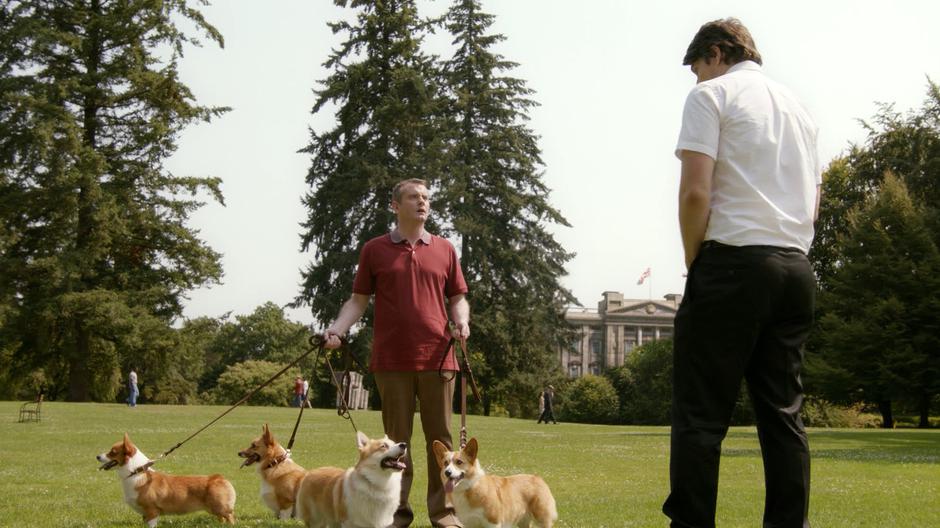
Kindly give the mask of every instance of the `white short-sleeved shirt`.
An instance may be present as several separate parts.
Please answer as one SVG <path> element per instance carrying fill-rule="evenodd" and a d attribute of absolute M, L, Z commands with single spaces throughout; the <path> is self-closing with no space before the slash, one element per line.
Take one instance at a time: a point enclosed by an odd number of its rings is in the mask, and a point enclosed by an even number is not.
<path fill-rule="evenodd" d="M 745 61 L 734 65 L 723 75 L 696 85 L 688 95 L 683 112 L 682 126 L 676 151 L 678 157 L 683 149 L 707 154 L 716 161 L 712 185 L 711 208 L 705 239 L 735 246 L 762 245 L 797 248 L 808 253 L 814 234 L 813 226 L 817 185 L 822 181 L 817 149 L 817 128 L 811 117 L 789 90 L 765 76 L 759 65 L 751 61 Z"/>

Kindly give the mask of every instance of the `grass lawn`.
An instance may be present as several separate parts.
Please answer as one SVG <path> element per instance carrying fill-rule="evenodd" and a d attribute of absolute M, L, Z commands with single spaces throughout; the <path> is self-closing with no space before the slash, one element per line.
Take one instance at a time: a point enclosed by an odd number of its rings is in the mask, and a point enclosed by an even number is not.
<path fill-rule="evenodd" d="M 99 472 L 94 456 L 108 449 L 126 430 L 141 450 L 153 459 L 221 413 L 225 407 L 142 405 L 134 409 L 115 404 L 43 403 L 41 423 L 16 423 L 19 402 L 0 402 L 0 527 L 96 527 L 143 526 L 140 517 L 124 504 L 115 472 Z M 538 425 L 533 421 L 469 416 L 469 432 L 481 442 L 481 461 L 489 472 L 503 475 L 523 472 L 540 474 L 549 484 L 558 502 L 560 527 L 667 527 L 659 508 L 668 491 L 668 427 L 581 426 L 576 424 Z M 940 526 L 940 430 L 818 430 L 809 432 L 813 458 L 811 518 L 814 527 L 831 528 Z M 247 446 L 267 421 L 278 439 L 286 443 L 297 414 L 293 408 L 244 407 L 237 409 L 160 462 L 155 468 L 175 474 L 223 473 L 237 489 L 236 515 L 239 525 L 266 527 L 302 526 L 299 521 L 276 521 L 259 500 L 259 480 L 253 468 L 239 470 L 237 451 Z M 734 428 L 724 443 L 718 511 L 719 527 L 759 527 L 763 503 L 762 465 L 754 428 Z M 307 410 L 294 447 L 294 460 L 308 468 L 326 465 L 348 467 L 356 461 L 353 427 L 330 410 Z M 418 527 L 429 527 L 423 497 L 427 478 L 420 420 L 416 420 L 416 473 L 412 496 Z M 199 527 L 219 525 L 206 513 L 162 518 L 160 526 Z M 353 414 L 358 427 L 371 436 L 381 434 L 380 413 L 361 411 Z M 455 440 L 460 417 L 455 417 Z"/>

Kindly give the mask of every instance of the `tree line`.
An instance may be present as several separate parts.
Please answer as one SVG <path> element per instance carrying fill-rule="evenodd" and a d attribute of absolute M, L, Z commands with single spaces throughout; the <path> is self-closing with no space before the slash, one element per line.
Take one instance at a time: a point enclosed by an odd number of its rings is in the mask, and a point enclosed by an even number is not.
<path fill-rule="evenodd" d="M 134 2 L 127 0 L 24 0 L 0 2 L 0 365 L 0 397 L 17 397 L 42 385 L 53 398 L 77 401 L 119 400 L 123 376 L 131 366 L 141 370 L 145 398 L 170 403 L 222 400 L 240 384 L 303 349 L 307 330 L 287 320 L 274 304 L 246 316 L 182 320 L 186 292 L 221 281 L 220 257 L 188 223 L 205 198 L 224 203 L 219 178 L 178 176 L 163 167 L 184 127 L 223 115 L 229 108 L 200 106 L 176 70 L 187 46 L 225 42 L 192 1 Z M 472 359 L 485 396 L 479 412 L 505 411 L 518 417 L 532 412 L 536 395 L 547 380 L 563 380 L 556 352 L 572 338 L 562 308 L 576 299 L 558 282 L 573 255 L 555 241 L 550 228 L 569 223 L 550 203 L 536 133 L 527 126 L 528 110 L 537 104 L 524 80 L 510 76 L 516 64 L 492 50 L 505 36 L 490 32 L 494 19 L 474 0 L 455 0 L 441 18 L 422 18 L 413 0 L 336 0 L 353 15 L 329 25 L 340 40 L 324 64 L 330 74 L 318 83 L 313 113 L 332 113 L 333 127 L 312 132 L 304 152 L 310 156 L 299 249 L 313 254 L 292 307 L 310 307 L 320 327 L 330 323 L 350 291 L 359 249 L 367 239 L 389 231 L 395 219 L 388 207 L 392 185 L 403 178 L 420 177 L 431 182 L 435 213 L 428 228 L 456 242 L 469 286 L 473 317 Z M 831 162 L 824 175 L 822 208 L 811 256 L 819 279 L 818 321 L 807 350 L 805 383 L 809 394 L 842 404 L 861 403 L 875 406 L 890 427 L 895 412 L 915 411 L 923 427 L 938 407 L 940 312 L 940 195 L 940 89 L 929 80 L 924 107 L 904 114 L 885 104 L 867 124 L 868 138 Z M 452 52 L 446 58 L 426 52 L 425 40 L 434 31 L 452 36 Z M 369 352 L 371 312 L 348 345 L 363 361 Z M 642 380 L 623 374 L 611 377 L 619 395 L 644 392 Z"/>
<path fill-rule="evenodd" d="M 220 116 L 229 108 L 200 106 L 177 73 L 186 47 L 207 42 L 223 46 L 223 36 L 202 16 L 197 3 L 180 0 L 152 3 L 123 0 L 26 0 L 0 3 L 0 216 L 4 225 L 0 237 L 0 358 L 11 367 L 1 375 L 6 396 L 41 379 L 50 396 L 76 401 L 114 401 L 122 389 L 122 375 L 135 365 L 150 378 L 154 401 L 189 401 L 217 382 L 227 366 L 252 360 L 277 362 L 278 357 L 236 357 L 213 350 L 210 328 L 224 333 L 227 323 L 209 319 L 181 321 L 186 291 L 221 281 L 220 257 L 187 222 L 205 196 L 224 204 L 218 178 L 181 177 L 166 170 L 163 162 L 174 152 L 179 132 L 191 124 Z M 309 306 L 322 327 L 333 318 L 350 290 L 359 247 L 368 239 L 391 229 L 394 219 L 388 206 L 393 183 L 412 176 L 428 180 L 435 194 L 432 230 L 457 242 L 474 312 L 474 358 L 485 391 L 484 413 L 522 390 L 536 392 L 545 375 L 557 374 L 555 351 L 567 338 L 561 307 L 575 299 L 558 282 L 572 256 L 554 240 L 549 227 L 569 224 L 550 203 L 535 133 L 526 126 L 527 110 L 535 104 L 525 82 L 506 73 L 516 66 L 491 50 L 504 36 L 488 32 L 494 19 L 474 0 L 458 0 L 438 19 L 422 18 L 412 0 L 377 1 L 337 1 L 352 12 L 354 21 L 329 24 L 343 40 L 325 61 L 330 75 L 319 83 L 314 113 L 334 111 L 335 127 L 311 132 L 306 219 L 300 234 L 300 248 L 314 255 L 293 306 Z M 444 59 L 423 50 L 425 37 L 435 30 L 452 34 L 454 55 Z M 362 357 L 368 353 L 370 313 L 349 345 Z"/>

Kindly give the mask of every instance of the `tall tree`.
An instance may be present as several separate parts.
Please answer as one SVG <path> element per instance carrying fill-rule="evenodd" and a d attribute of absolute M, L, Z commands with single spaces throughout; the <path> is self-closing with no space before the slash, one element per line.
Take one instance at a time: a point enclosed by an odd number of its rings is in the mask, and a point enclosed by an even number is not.
<path fill-rule="evenodd" d="M 862 123 L 869 134 L 864 144 L 851 146 L 847 154 L 833 161 L 827 169 L 823 181 L 823 197 L 812 250 L 810 256 L 820 281 L 820 287 L 825 290 L 830 276 L 835 273 L 841 262 L 839 237 L 848 231 L 848 212 L 864 203 L 869 197 L 878 192 L 886 172 L 890 171 L 904 181 L 912 197 L 926 207 L 928 226 L 933 233 L 934 240 L 940 243 L 940 147 L 940 86 L 927 79 L 927 96 L 921 108 L 905 115 L 895 110 L 893 105 L 882 104 L 873 118 Z"/>
<path fill-rule="evenodd" d="M 390 206 L 392 188 L 397 181 L 416 177 L 428 180 L 432 185 L 438 181 L 441 148 L 435 115 L 439 106 L 434 81 L 433 60 L 421 51 L 421 41 L 430 27 L 419 17 L 413 0 L 390 0 L 379 2 L 368 0 L 335 0 L 336 4 L 357 10 L 356 23 L 338 22 L 329 24 L 334 32 L 344 34 L 346 39 L 323 65 L 333 71 L 321 84 L 313 113 L 335 109 L 336 127 L 323 132 L 311 131 L 311 142 L 303 151 L 313 156 L 306 180 L 311 189 L 303 199 L 309 215 L 303 226 L 302 250 L 314 249 L 315 260 L 303 271 L 302 290 L 294 305 L 309 305 L 318 321 L 326 325 L 333 319 L 350 293 L 359 250 L 366 241 L 389 230 L 395 221 Z"/>
<path fill-rule="evenodd" d="M 835 306 L 833 295 L 835 276 L 841 275 L 840 284 L 845 285 L 845 269 L 849 258 L 846 253 L 855 239 L 852 234 L 851 211 L 870 206 L 883 191 L 883 184 L 889 172 L 903 182 L 904 191 L 917 210 L 928 236 L 936 246 L 940 246 L 940 147 L 940 86 L 927 79 L 927 96 L 921 108 L 904 114 L 896 111 L 892 105 L 882 104 L 872 119 L 863 123 L 869 134 L 864 144 L 852 146 L 846 154 L 831 163 L 823 176 L 823 198 L 813 247 L 810 256 L 817 274 L 822 295 L 818 307 L 819 319 L 825 321 L 829 309 Z M 828 329 L 825 325 L 817 325 L 808 344 L 806 367 L 807 391 L 849 403 L 857 401 L 857 394 L 851 389 L 870 377 L 866 372 L 845 369 L 831 354 L 834 341 L 827 335 Z M 842 302 L 851 303 L 857 299 L 857 293 L 842 288 L 841 295 L 847 296 Z M 878 289 L 888 297 L 897 297 L 884 288 L 896 282 L 881 283 L 877 278 Z M 922 415 L 931 402 L 918 401 L 917 406 Z M 924 300 L 937 297 L 933 290 L 924 289 Z M 889 362 L 897 356 L 889 354 L 881 358 Z M 892 370 L 895 365 L 880 365 L 881 369 Z M 872 394 L 874 385 L 866 382 Z M 856 379 L 856 373 L 862 376 L 862 380 Z"/>
<path fill-rule="evenodd" d="M 255 309 L 251 314 L 235 316 L 235 321 L 224 321 L 215 329 L 207 328 L 207 341 L 203 349 L 210 363 L 204 373 L 201 388 L 205 390 L 215 385 L 220 374 L 234 364 L 252 360 L 258 360 L 284 364 L 289 363 L 309 349 L 307 339 L 309 334 L 304 324 L 288 320 L 281 307 L 271 302 L 267 302 Z M 299 366 L 306 368 L 313 358 Z"/>
<path fill-rule="evenodd" d="M 566 262 L 574 257 L 556 241 L 547 226 L 570 224 L 549 202 L 549 190 L 544 183 L 538 138 L 527 125 L 529 109 L 536 105 L 524 81 L 505 74 L 517 66 L 491 49 L 506 37 L 488 33 L 495 16 L 482 12 L 478 0 L 457 0 L 445 16 L 446 27 L 454 37 L 455 53 L 442 70 L 450 98 L 447 164 L 438 199 L 449 226 L 460 241 L 461 261 L 469 286 L 474 321 L 473 340 L 476 349 L 483 352 L 485 367 L 478 369 L 485 387 L 484 412 L 488 414 L 492 403 L 513 397 L 520 383 L 531 385 L 524 393 L 529 399 L 557 372 L 557 349 L 570 339 L 562 314 L 563 303 L 575 302 L 573 296 L 559 283 Z"/>
<path fill-rule="evenodd" d="M 181 299 L 187 290 L 220 279 L 219 257 L 186 224 L 191 213 L 202 205 L 196 194 L 203 191 L 222 202 L 217 178 L 182 177 L 169 173 L 162 164 L 175 150 L 178 133 L 191 122 L 208 121 L 227 109 L 199 106 L 188 88 L 178 79 L 177 66 L 185 45 L 201 42 L 179 28 L 183 19 L 210 40 L 222 45 L 222 36 L 185 0 L 20 0 L 0 3 L 0 260 L 0 302 L 11 300 L 3 329 L 3 342 L 15 346 L 14 367 L 23 370 L 44 366 L 54 371 L 52 382 L 67 386 L 67 398 L 79 401 L 112 397 L 130 353 L 140 360 L 169 364 L 173 351 L 170 322 L 181 313 Z"/>
<path fill-rule="evenodd" d="M 830 286 L 819 299 L 825 313 L 820 324 L 821 338 L 824 344 L 820 352 L 828 368 L 816 374 L 832 377 L 835 382 L 826 386 L 842 389 L 834 392 L 839 399 L 857 398 L 877 404 L 883 416 L 884 427 L 893 427 L 892 402 L 911 401 L 920 414 L 920 426 L 928 427 L 930 400 L 940 392 L 940 304 L 940 254 L 928 228 L 924 208 L 913 201 L 904 182 L 888 172 L 878 193 L 848 215 L 849 232 L 840 239 L 842 263 L 830 279 Z"/>

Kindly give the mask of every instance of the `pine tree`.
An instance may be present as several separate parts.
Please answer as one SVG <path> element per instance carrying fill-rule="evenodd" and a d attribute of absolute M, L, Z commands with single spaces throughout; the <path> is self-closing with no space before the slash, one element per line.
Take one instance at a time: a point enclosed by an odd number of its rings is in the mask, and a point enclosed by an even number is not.
<path fill-rule="evenodd" d="M 844 261 L 831 278 L 829 289 L 822 294 L 820 303 L 825 313 L 820 324 L 821 338 L 824 344 L 820 352 L 829 369 L 824 373 L 835 380 L 836 394 L 844 399 L 856 397 L 878 405 L 883 415 L 885 428 L 893 426 L 892 402 L 911 402 L 921 415 L 921 426 L 926 428 L 930 402 L 940 389 L 940 364 L 936 352 L 940 346 L 940 254 L 928 228 L 924 208 L 913 201 L 903 181 L 888 172 L 879 191 L 866 202 L 848 215 L 849 231 L 839 239 Z"/>
<path fill-rule="evenodd" d="M 323 65 L 333 71 L 321 84 L 313 113 L 323 112 L 335 107 L 336 127 L 321 133 L 311 130 L 311 143 L 302 151 L 312 155 L 312 164 L 305 181 L 312 188 L 303 199 L 309 215 L 303 226 L 302 247 L 304 251 L 313 248 L 315 260 L 303 271 L 302 290 L 293 305 L 310 305 L 317 320 L 326 325 L 334 318 L 350 293 L 360 247 L 368 240 L 390 230 L 395 220 L 390 207 L 392 186 L 399 181 L 409 178 L 423 178 L 433 186 L 439 181 L 441 150 L 438 119 L 439 100 L 436 87 L 433 60 L 422 52 L 420 43 L 429 29 L 428 22 L 420 19 L 413 0 L 392 0 L 380 2 L 352 0 L 348 6 L 358 10 L 356 23 L 338 22 L 329 24 L 334 33 L 346 35 L 346 39 Z"/>
<path fill-rule="evenodd" d="M 150 364 L 153 371 L 141 373 L 142 382 L 160 377 L 177 343 L 170 322 L 181 313 L 181 300 L 187 290 L 220 279 L 219 255 L 205 245 L 186 221 L 202 204 L 195 194 L 205 191 L 221 202 L 217 178 L 180 177 L 168 172 L 162 164 L 175 151 L 177 135 L 188 124 L 211 119 L 227 109 L 201 107 L 178 77 L 177 66 L 185 45 L 199 44 L 201 39 L 185 34 L 178 25 L 185 18 L 210 40 L 222 45 L 222 36 L 185 0 L 143 1 L 121 0 L 24 0 L 0 5 L 0 230 L 0 301 L 11 300 L 3 330 L 3 342 L 15 348 L 14 366 L 21 370 L 45 368 L 53 384 L 66 386 L 69 400 L 112 399 L 130 362 Z"/>
<path fill-rule="evenodd" d="M 456 54 L 443 67 L 450 98 L 447 166 L 438 199 L 444 215 L 460 240 L 461 262 L 469 285 L 473 319 L 473 345 L 484 354 L 485 367 L 477 369 L 486 388 L 484 412 L 488 413 L 493 402 L 521 409 L 512 394 L 526 394 L 531 400 L 545 382 L 558 374 L 557 351 L 570 337 L 562 313 L 563 304 L 575 301 L 559 281 L 565 273 L 564 264 L 574 256 L 560 245 L 548 230 L 550 224 L 568 226 L 566 219 L 549 204 L 549 191 L 542 179 L 542 162 L 536 136 L 526 124 L 529 109 L 536 105 L 524 81 L 504 74 L 518 65 L 491 50 L 505 36 L 487 32 L 495 17 L 482 12 L 478 0 L 457 0 L 445 16 L 446 27 L 455 37 Z M 520 383 L 529 387 L 525 392 L 517 390 Z"/>
<path fill-rule="evenodd" d="M 832 323 L 875 318 L 876 313 L 856 314 L 848 318 L 844 312 L 828 313 L 840 306 L 848 310 L 874 310 L 882 302 L 868 302 L 868 291 L 876 292 L 885 301 L 901 299 L 903 312 L 919 323 L 909 327 L 923 343 L 935 329 L 935 323 L 926 319 L 921 307 L 940 303 L 936 290 L 926 286 L 931 276 L 925 274 L 908 286 L 921 285 L 921 294 L 915 298 L 897 290 L 902 285 L 891 269 L 878 270 L 872 266 L 860 271 L 860 261 L 852 262 L 852 252 L 886 251 L 877 257 L 905 269 L 909 265 L 922 266 L 922 262 L 895 262 L 905 254 L 892 255 L 880 246 L 872 246 L 884 232 L 862 233 L 852 226 L 850 219 L 858 217 L 858 211 L 884 199 L 883 193 L 900 185 L 906 198 L 890 202 L 899 204 L 910 201 L 922 226 L 933 245 L 940 247 L 940 125 L 940 87 L 928 79 L 927 99 L 919 110 L 901 114 L 890 105 L 882 105 L 874 117 L 864 124 L 869 134 L 863 145 L 853 145 L 846 154 L 832 162 L 823 176 L 823 194 L 813 247 L 809 255 L 817 275 L 821 293 L 816 312 L 820 321 Z M 917 407 L 923 423 L 931 405 L 935 406 L 936 387 L 918 394 L 902 394 L 897 391 L 898 384 L 879 385 L 887 379 L 880 374 L 907 367 L 891 364 L 896 360 L 904 362 L 906 355 L 887 350 L 876 352 L 869 346 L 876 341 L 865 341 L 863 349 L 875 354 L 861 361 L 864 368 L 846 368 L 843 360 L 853 363 L 859 358 L 849 342 L 838 345 L 828 333 L 832 326 L 816 325 L 807 347 L 806 378 L 808 391 L 851 403 L 855 402 L 860 385 L 866 385 L 866 401 L 874 401 L 875 394 L 881 394 L 884 410 L 891 398 L 903 398 Z M 846 268 L 861 273 L 855 290 L 845 287 L 849 278 Z M 918 376 L 900 385 L 911 387 L 930 387 Z M 868 236 L 876 237 L 861 251 L 856 244 Z M 936 351 L 927 372 L 937 372 Z M 850 347 L 840 352 L 850 356 L 838 357 L 839 347 Z M 884 309 L 882 316 L 893 317 L 890 309 Z M 900 181 L 887 185 L 888 175 Z M 878 210 L 885 214 L 891 210 L 883 206 Z M 843 337 L 857 334 L 838 332 Z M 916 309 L 921 315 L 910 314 Z M 868 370 L 877 365 L 878 371 Z"/>

